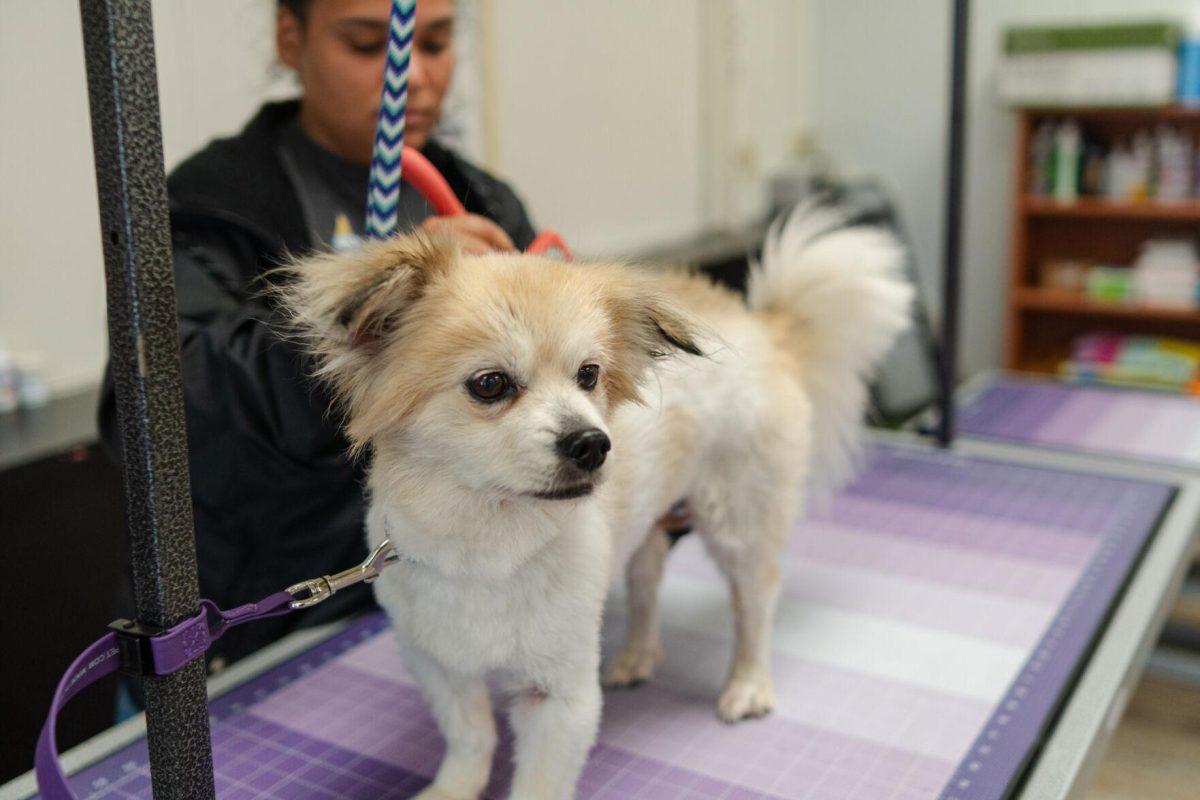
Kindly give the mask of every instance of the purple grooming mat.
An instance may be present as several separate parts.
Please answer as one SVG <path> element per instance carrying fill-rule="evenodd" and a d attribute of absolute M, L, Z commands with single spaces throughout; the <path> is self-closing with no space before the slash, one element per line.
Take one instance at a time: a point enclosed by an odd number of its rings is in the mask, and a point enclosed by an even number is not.
<path fill-rule="evenodd" d="M 728 661 L 730 619 L 725 590 L 692 535 L 673 550 L 663 588 L 665 662 L 654 680 L 635 690 L 607 691 L 602 731 L 577 790 L 580 798 L 792 798 L 857 800 L 937 798 L 967 800 L 1007 797 L 1017 783 L 1174 492 L 1169 485 L 1010 464 L 901 447 L 873 445 L 860 479 L 799 525 L 787 550 L 774 653 L 777 706 L 769 718 L 728 726 L 718 723 L 713 707 Z M 403 667 L 382 615 L 375 613 L 211 702 L 218 797 L 222 798 L 407 798 L 427 784 L 444 746 L 426 707 Z M 150 793 L 145 741 L 141 739 L 79 772 L 71 782 L 89 798 L 148 798 Z M 487 796 L 502 797 L 510 775 L 511 740 L 505 727 Z M 604 651 L 612 655 L 625 626 L 620 602 L 614 602 L 607 616 Z"/>
<path fill-rule="evenodd" d="M 1165 392 L 1064 384 L 1051 381 L 1007 376 L 996 379 L 964 404 L 960 412 L 959 433 L 968 436 L 1134 460 L 1162 465 L 1200 469 L 1200 398 Z"/>

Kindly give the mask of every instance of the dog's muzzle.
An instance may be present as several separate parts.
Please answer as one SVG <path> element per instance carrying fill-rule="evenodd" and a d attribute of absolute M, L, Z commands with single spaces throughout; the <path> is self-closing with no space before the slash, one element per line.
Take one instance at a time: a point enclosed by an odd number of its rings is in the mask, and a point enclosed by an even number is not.
<path fill-rule="evenodd" d="M 599 428 L 588 428 L 563 435 L 556 441 L 556 449 L 561 457 L 581 470 L 588 473 L 594 472 L 603 464 L 611 447 L 610 438 Z"/>

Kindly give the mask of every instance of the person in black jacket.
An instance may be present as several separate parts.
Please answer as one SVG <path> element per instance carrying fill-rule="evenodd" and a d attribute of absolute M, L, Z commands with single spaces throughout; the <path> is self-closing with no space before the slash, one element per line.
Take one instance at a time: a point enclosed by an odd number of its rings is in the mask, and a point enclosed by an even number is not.
<path fill-rule="evenodd" d="M 296 346 L 281 336 L 282 319 L 263 292 L 271 270 L 293 255 L 356 246 L 365 216 L 367 177 L 386 48 L 390 0 L 280 0 L 277 10 L 277 49 L 281 60 L 297 72 L 303 91 L 299 100 L 265 105 L 238 135 L 213 142 L 175 169 L 168 182 L 185 403 L 201 595 L 227 608 L 258 599 L 300 580 L 344 569 L 364 558 L 362 464 L 349 460 L 338 417 L 325 390 L 309 377 L 311 365 Z M 417 147 L 439 169 L 470 213 L 464 217 L 435 219 L 422 198 L 406 184 L 401 192 L 401 227 L 436 231 L 457 238 L 465 251 L 524 249 L 535 235 L 524 208 L 510 188 L 430 138 L 453 70 L 453 5 L 451 0 L 421 0 L 416 17 L 405 144 Z M 325 622 L 372 604 L 369 590 L 345 591 L 311 610 L 232 629 L 208 653 L 213 668 L 240 658 L 296 628 Z M 114 386 L 107 375 L 99 415 L 103 438 L 118 458 Z"/>

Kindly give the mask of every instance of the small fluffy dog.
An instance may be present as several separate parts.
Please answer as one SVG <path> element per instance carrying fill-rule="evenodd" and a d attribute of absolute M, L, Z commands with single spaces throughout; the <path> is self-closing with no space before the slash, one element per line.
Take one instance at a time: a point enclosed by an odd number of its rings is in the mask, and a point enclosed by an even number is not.
<path fill-rule="evenodd" d="M 670 542 L 655 523 L 679 501 L 685 501 L 704 544 L 730 584 L 736 622 L 735 653 L 716 711 L 725 722 L 763 715 L 771 709 L 770 636 L 779 583 L 779 558 L 812 477 L 830 484 L 848 473 L 866 396 L 864 379 L 906 323 L 912 291 L 902 275 L 900 246 L 882 230 L 846 226 L 837 211 L 809 207 L 772 231 L 744 299 L 697 276 L 610 264 L 571 264 L 521 255 L 464 256 L 449 243 L 411 235 L 299 263 L 281 298 L 345 408 L 349 438 L 356 451 L 370 451 L 368 538 L 372 546 L 389 536 L 403 560 L 381 576 L 375 587 L 448 746 L 426 798 L 476 798 L 486 786 L 497 736 L 485 676 L 500 675 L 514 691 L 509 714 L 517 742 L 512 797 L 561 799 L 571 794 L 597 730 L 601 706 L 599 636 L 603 603 L 613 570 L 624 568 L 630 607 L 628 641 L 604 672 L 607 685 L 632 685 L 650 678 L 662 653 L 657 631 L 656 594 Z"/>

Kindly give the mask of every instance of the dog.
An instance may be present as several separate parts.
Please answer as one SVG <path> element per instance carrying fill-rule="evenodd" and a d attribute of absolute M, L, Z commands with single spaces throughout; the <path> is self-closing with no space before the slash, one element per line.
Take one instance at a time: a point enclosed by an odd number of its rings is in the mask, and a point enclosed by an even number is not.
<path fill-rule="evenodd" d="M 771 710 L 770 635 L 780 580 L 780 554 L 812 483 L 835 484 L 851 472 L 870 372 L 908 321 L 912 290 L 902 273 L 902 247 L 884 230 L 849 226 L 837 209 L 807 205 L 771 229 L 744 299 L 698 275 L 610 263 L 574 264 L 515 254 L 464 255 L 451 243 L 413 234 L 366 245 L 358 252 L 314 257 L 292 266 L 279 298 L 343 410 L 353 453 L 369 456 L 367 535 L 371 547 L 389 536 L 401 559 L 374 584 L 379 601 L 390 617 L 408 664 L 446 740 L 445 756 L 423 798 L 478 798 L 488 780 L 497 738 L 487 678 L 499 676 L 510 691 L 509 719 L 516 738 L 512 798 L 570 797 L 596 735 L 601 709 L 599 631 L 609 580 L 624 571 L 630 612 L 627 642 L 603 672 L 605 685 L 631 686 L 651 678 L 661 657 L 655 600 L 670 542 L 656 521 L 683 500 L 709 554 L 729 583 L 736 619 L 734 654 L 716 712 L 726 722 L 763 715 Z"/>

